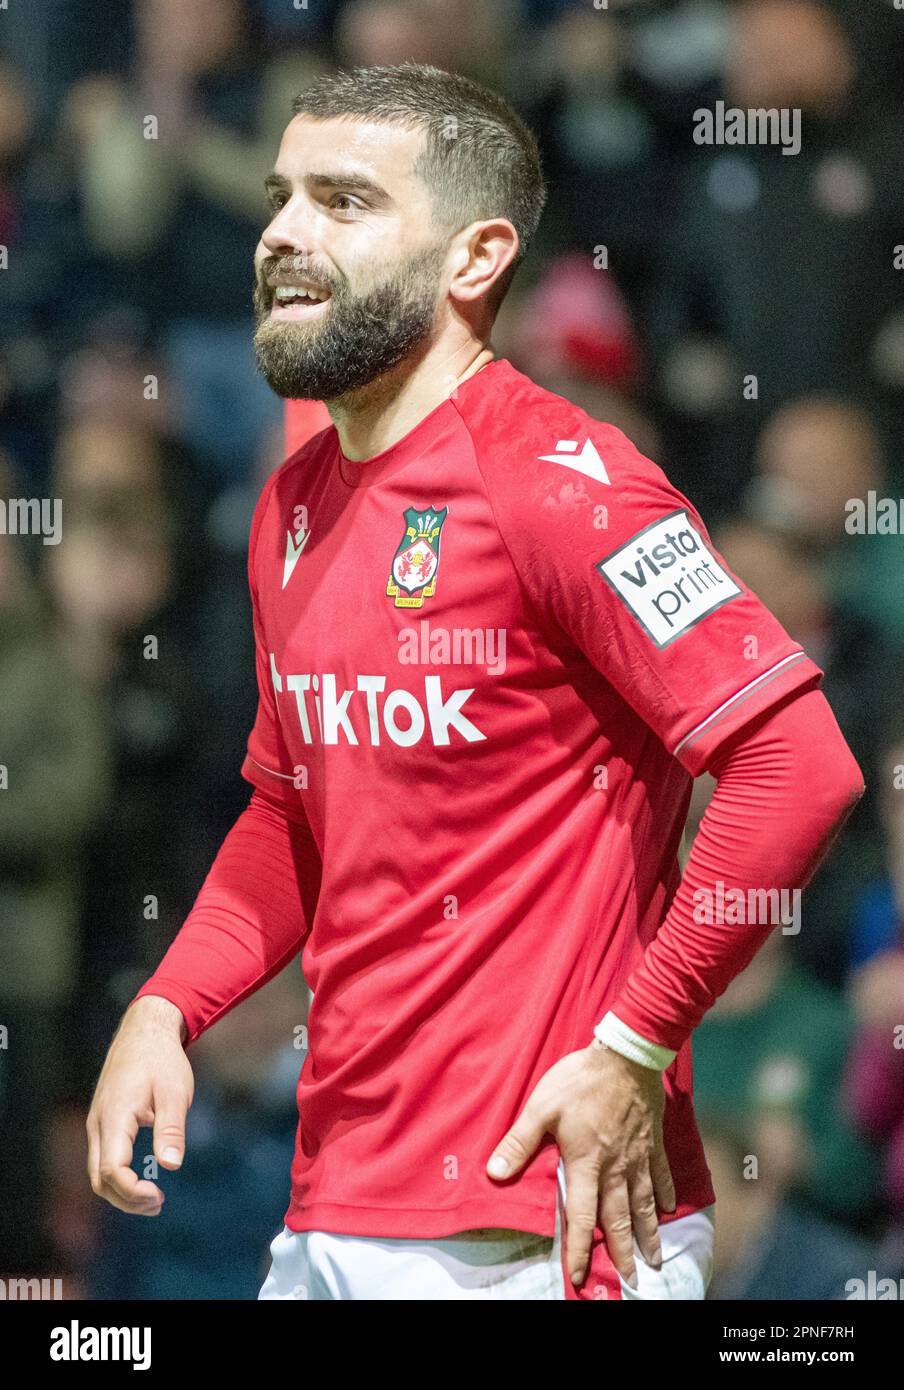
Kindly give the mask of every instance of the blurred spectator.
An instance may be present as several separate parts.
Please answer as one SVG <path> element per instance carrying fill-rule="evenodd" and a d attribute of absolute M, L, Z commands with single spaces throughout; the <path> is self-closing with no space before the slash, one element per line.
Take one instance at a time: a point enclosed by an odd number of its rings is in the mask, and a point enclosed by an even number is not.
<path fill-rule="evenodd" d="M 884 727 L 881 752 L 876 765 L 876 788 L 883 855 L 880 873 L 862 894 L 856 910 L 851 938 L 850 964 L 856 968 L 869 961 L 872 956 L 904 943 L 904 724 L 898 707 Z"/>
<path fill-rule="evenodd" d="M 0 792 L 0 1023 L 7 1031 L 6 1045 L 0 1049 L 0 1265 L 4 1274 L 43 1271 L 53 1243 L 47 1220 L 46 1159 L 50 1115 L 66 1089 L 68 1008 L 73 1005 L 79 960 L 80 858 L 88 835 L 109 802 L 109 754 L 99 704 L 53 629 L 44 603 L 25 563 L 22 539 L 0 535 L 0 715 L 3 786 Z M 16 491 L 10 469 L 0 461 L 0 494 L 10 498 Z"/>
<path fill-rule="evenodd" d="M 130 301 L 143 307 L 180 393 L 180 433 L 225 482 L 244 477 L 262 435 L 279 417 L 278 403 L 256 374 L 251 339 L 252 255 L 264 221 L 263 177 L 273 163 L 294 95 L 320 67 L 315 60 L 296 54 L 266 63 L 250 36 L 250 13 L 242 0 L 200 0 L 187 6 L 178 0 L 149 0 L 135 6 L 136 50 L 131 85 L 114 76 L 88 77 L 70 90 L 65 119 L 77 156 L 85 231 L 102 265 L 111 264 L 127 277 Z"/>
<path fill-rule="evenodd" d="M 716 1194 L 714 1276 L 707 1295 L 711 1301 L 845 1300 L 849 1295 L 848 1280 L 867 1279 L 869 1270 L 878 1270 L 879 1256 L 875 1246 L 808 1207 L 792 1194 L 800 1142 L 792 1117 L 751 1112 L 740 1128 L 712 1121 L 700 1125 Z"/>
<path fill-rule="evenodd" d="M 618 390 L 629 391 L 638 385 L 639 367 L 638 346 L 628 307 L 612 281 L 586 257 L 575 255 L 553 259 L 536 285 L 516 299 L 514 321 L 510 328 L 512 357 L 526 365 L 530 362 L 530 372 L 541 382 L 569 370 Z"/>
<path fill-rule="evenodd" d="M 858 1138 L 845 1118 L 839 1096 L 840 1077 L 853 1034 L 853 1022 L 841 997 L 821 986 L 789 961 L 781 929 L 777 927 L 755 958 L 716 1003 L 694 1035 L 695 1101 L 710 1117 L 731 1125 L 752 1114 L 781 1114 L 796 1134 L 795 1165 L 785 1184 L 816 1209 L 836 1220 L 853 1222 L 874 1210 L 877 1174 L 876 1156 L 870 1145 Z"/>
<path fill-rule="evenodd" d="M 307 997 L 296 961 L 190 1048 L 197 1089 L 187 1123 L 185 1160 L 177 1175 L 157 1170 L 153 1176 L 167 1195 L 159 1221 L 138 1221 L 108 1207 L 100 1208 L 97 1241 L 89 1269 L 90 1298 L 254 1299 L 266 1274 L 268 1244 L 281 1225 L 289 1197 L 288 1178 L 297 1123 L 295 1089 L 304 1054 Z M 139 1131 L 135 1159 L 141 1168 L 151 1150 L 150 1131 Z"/>
<path fill-rule="evenodd" d="M 44 0 L 38 5 L 5 5 L 0 43 L 9 60 L 23 72 L 27 71 L 34 86 L 35 100 L 43 116 L 58 111 L 67 87 L 86 71 L 113 70 L 125 63 L 128 51 L 130 7 L 128 0 L 56 0 Z"/>
<path fill-rule="evenodd" d="M 648 251 L 651 219 L 658 191 L 656 132 L 649 113 L 633 91 L 626 70 L 626 37 L 617 21 L 600 12 L 568 10 L 546 32 L 546 42 L 538 49 L 525 46 L 511 70 L 511 93 L 525 105 L 529 118 L 543 133 L 542 152 L 548 180 L 555 191 L 542 224 L 531 262 L 573 250 L 589 257 L 603 245 L 612 277 L 629 295 L 642 281 L 642 267 Z"/>
<path fill-rule="evenodd" d="M 899 1224 L 904 1223 L 904 945 L 899 944 L 876 955 L 858 969 L 852 980 L 851 995 L 859 1030 L 847 1067 L 846 1092 L 850 1111 L 861 1132 L 883 1147 L 883 1188 Z"/>
<path fill-rule="evenodd" d="M 305 46 L 317 44 L 326 48 L 338 15 L 348 0 L 318 0 L 314 3 L 288 3 L 284 0 L 256 0 L 256 4 L 271 47 L 288 47 L 292 45 Z"/>
<path fill-rule="evenodd" d="M 735 487 L 749 476 L 753 439 L 766 412 L 815 390 L 857 395 L 880 402 L 900 420 L 904 372 L 882 347 L 885 330 L 902 314 L 902 278 L 894 267 L 893 248 L 900 239 L 902 171 L 899 115 L 890 112 L 888 90 L 875 88 L 853 45 L 845 9 L 817 0 L 744 0 L 735 7 L 721 96 L 728 107 L 801 110 L 801 150 L 787 158 L 776 143 L 702 147 L 682 168 L 674 229 L 658 241 L 663 263 L 651 321 L 659 364 L 658 384 L 674 417 L 676 449 L 696 434 L 695 453 L 705 438 L 708 459 L 698 461 L 697 491 L 707 506 L 729 509 Z M 756 378 L 756 397 L 743 391 Z"/>
<path fill-rule="evenodd" d="M 883 1188 L 904 1238 L 904 726 L 899 712 L 896 724 L 889 729 L 879 776 L 882 819 L 886 857 L 886 875 L 864 894 L 856 918 L 852 953 L 855 969 L 850 982 L 850 996 L 859 1030 L 847 1065 L 846 1092 L 850 1111 L 862 1132 L 883 1146 Z"/>
<path fill-rule="evenodd" d="M 204 833 L 197 751 L 205 718 L 187 644 L 184 610 L 177 616 L 174 604 L 183 576 L 177 555 L 191 568 L 195 550 L 178 547 L 182 532 L 172 468 L 159 438 L 137 425 L 87 418 L 66 427 L 59 440 L 53 485 L 66 517 L 64 544 L 48 550 L 45 560 L 58 637 L 69 659 L 103 704 L 114 756 L 114 797 L 104 818 L 95 826 L 84 860 L 86 882 L 82 982 L 92 999 L 81 1054 L 83 1084 L 92 1077 L 102 1047 L 137 976 L 143 977 L 181 924 L 212 848 Z"/>
<path fill-rule="evenodd" d="M 8 246 L 19 229 L 20 216 L 18 204 L 17 176 L 20 172 L 23 156 L 29 145 L 33 128 L 31 96 L 20 74 L 6 62 L 0 65 L 0 169 L 3 181 L 0 191 L 0 234 L 4 246 Z"/>
<path fill-rule="evenodd" d="M 836 607 L 872 624 L 889 641 L 904 651 L 904 534 L 860 534 L 852 528 L 856 519 L 851 503 L 867 504 L 870 491 L 879 497 L 895 492 L 902 479 L 888 475 L 876 426 L 867 411 L 846 401 L 824 397 L 810 397 L 788 404 L 770 419 L 757 442 L 755 461 L 757 472 L 746 499 L 749 512 L 807 545 L 823 571 L 824 583 Z"/>
<path fill-rule="evenodd" d="M 335 32 L 338 61 L 343 66 L 380 66 L 415 61 L 462 73 L 477 81 L 490 82 L 497 77 L 517 20 L 516 0 L 497 0 L 490 6 L 482 0 L 352 0 L 340 10 Z"/>
<path fill-rule="evenodd" d="M 204 734 L 197 747 L 205 835 L 216 848 L 247 804 L 250 790 L 240 774 L 248 733 L 254 722 L 258 699 L 248 579 L 248 539 L 253 511 L 266 478 L 287 456 L 281 427 L 263 440 L 247 485 L 221 490 L 205 514 L 200 542 L 204 557 L 203 572 L 197 576 L 194 598 L 183 618 L 195 678 L 205 714 Z M 293 402 L 293 407 L 316 406 L 316 415 L 325 410 L 321 403 Z M 315 433 L 324 427 L 322 420 L 310 432 Z"/>
<path fill-rule="evenodd" d="M 54 252 L 66 230 L 53 160 L 39 153 L 41 131 L 35 114 L 36 95 L 22 72 L 3 59 L 0 51 L 0 263 L 4 292 L 0 300 L 0 442 L 15 452 L 26 481 L 42 472 L 37 458 L 46 446 L 53 420 L 54 363 L 49 344 L 49 315 L 63 303 L 61 257 Z"/>
<path fill-rule="evenodd" d="M 847 823 L 841 844 L 816 873 L 803 898 L 806 922 L 812 925 L 788 942 L 799 963 L 808 963 L 827 984 L 841 985 L 849 966 L 851 924 L 859 897 L 881 869 L 877 788 L 879 716 L 883 708 L 890 710 L 898 699 L 895 660 L 883 633 L 864 617 L 846 609 L 832 594 L 832 564 L 796 533 L 739 518 L 715 530 L 714 541 L 732 569 L 748 584 L 825 673 L 822 687 L 864 775 L 867 791 Z M 832 497 L 831 450 L 826 459 L 825 494 Z M 781 513 L 782 519 L 794 514 L 790 503 Z"/>

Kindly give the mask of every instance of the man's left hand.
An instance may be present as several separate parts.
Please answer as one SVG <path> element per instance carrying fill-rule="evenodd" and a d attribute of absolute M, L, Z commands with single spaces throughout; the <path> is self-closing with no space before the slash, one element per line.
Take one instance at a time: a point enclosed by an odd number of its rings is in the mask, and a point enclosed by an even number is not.
<path fill-rule="evenodd" d="M 634 1238 L 645 1261 L 654 1268 L 662 1267 L 657 1210 L 674 1211 L 676 1197 L 661 1135 L 664 1094 L 661 1073 L 633 1062 L 595 1040 L 588 1047 L 565 1056 L 541 1077 L 517 1120 L 495 1150 L 486 1168 L 493 1179 L 512 1178 L 527 1164 L 547 1132 L 556 1139 L 566 1173 L 566 1261 L 573 1284 L 580 1284 L 586 1274 L 594 1229 L 598 1224 L 604 1232 L 610 1257 L 625 1282 L 635 1288 Z"/>

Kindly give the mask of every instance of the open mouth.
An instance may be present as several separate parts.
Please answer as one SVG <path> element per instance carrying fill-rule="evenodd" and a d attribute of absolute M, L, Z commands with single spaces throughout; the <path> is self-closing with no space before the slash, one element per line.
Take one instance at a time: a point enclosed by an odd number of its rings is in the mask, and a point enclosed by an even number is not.
<path fill-rule="evenodd" d="M 277 285 L 274 290 L 270 315 L 272 319 L 290 321 L 295 321 L 322 314 L 331 297 L 329 290 L 306 286 Z"/>

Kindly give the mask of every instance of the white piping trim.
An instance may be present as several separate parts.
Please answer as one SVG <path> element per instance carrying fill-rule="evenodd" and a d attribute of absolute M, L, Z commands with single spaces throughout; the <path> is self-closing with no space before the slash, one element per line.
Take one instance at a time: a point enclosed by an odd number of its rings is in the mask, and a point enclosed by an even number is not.
<path fill-rule="evenodd" d="M 701 733 L 705 727 L 720 716 L 732 705 L 754 690 L 759 685 L 775 674 L 782 668 L 790 663 L 795 663 L 802 659 L 806 659 L 806 653 L 800 650 L 787 656 L 778 662 L 771 668 L 754 679 L 725 701 L 682 739 L 673 751 L 673 756 L 677 756 L 681 749 Z"/>
<path fill-rule="evenodd" d="M 251 755 L 247 754 L 248 759 L 256 766 L 270 775 L 285 780 L 294 781 L 294 776 L 287 774 L 283 774 L 268 768 L 260 763 Z"/>

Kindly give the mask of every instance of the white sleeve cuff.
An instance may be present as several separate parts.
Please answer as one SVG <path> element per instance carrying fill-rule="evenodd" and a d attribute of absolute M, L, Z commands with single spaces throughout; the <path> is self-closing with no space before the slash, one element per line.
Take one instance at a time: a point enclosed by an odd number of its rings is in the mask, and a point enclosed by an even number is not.
<path fill-rule="evenodd" d="M 675 1051 L 653 1043 L 626 1025 L 610 1010 L 594 1030 L 594 1036 L 612 1050 L 617 1052 L 634 1062 L 652 1069 L 663 1070 L 673 1062 L 677 1054 Z"/>

